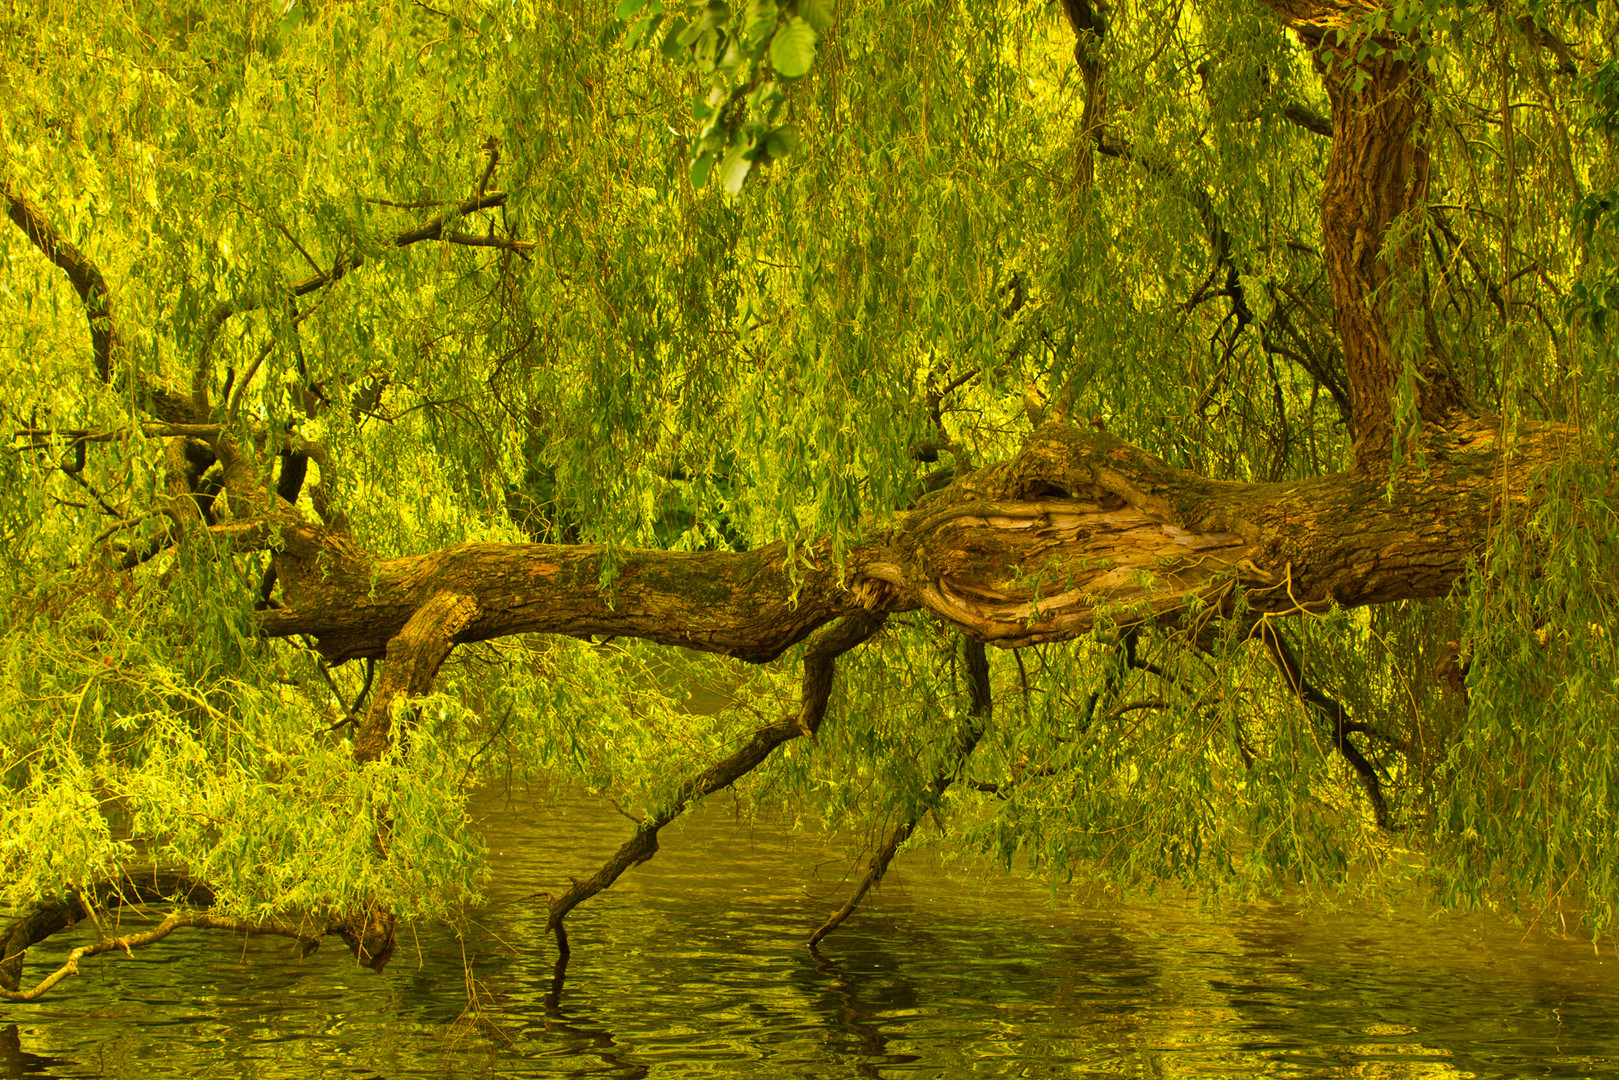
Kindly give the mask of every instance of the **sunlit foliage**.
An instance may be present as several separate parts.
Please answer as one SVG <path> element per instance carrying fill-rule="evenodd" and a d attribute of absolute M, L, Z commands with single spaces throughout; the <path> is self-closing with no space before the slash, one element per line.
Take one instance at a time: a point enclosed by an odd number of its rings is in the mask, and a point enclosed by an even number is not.
<path fill-rule="evenodd" d="M 935 480 L 1014 453 L 1042 401 L 1204 476 L 1290 482 L 1346 467 L 1354 434 L 1316 203 L 1330 151 L 1322 86 L 1307 51 L 1258 2 L 1119 0 L 1098 43 L 1105 131 L 1079 131 L 1084 85 L 1060 9 L 1027 1 L 798 6 L 816 33 L 812 61 L 759 36 L 752 63 L 774 63 L 773 98 L 729 127 L 715 123 L 717 78 L 642 19 L 647 5 L 543 2 L 40 2 L 0 9 L 0 178 L 31 197 L 103 270 L 128 363 L 206 385 L 219 424 L 322 442 L 333 467 L 309 466 L 366 550 L 384 558 L 476 539 L 705 550 L 820 543 L 835 554 L 877 530 Z M 1393 823 L 1382 830 L 1327 726 L 1280 678 L 1249 623 L 1205 618 L 991 655 L 994 719 L 946 800 L 927 795 L 968 708 L 959 636 L 913 612 L 845 662 L 827 725 L 747 778 L 740 797 L 863 838 L 925 813 L 919 832 L 1054 878 L 1238 889 L 1428 887 L 1447 903 L 1581 906 L 1600 931 L 1619 903 L 1619 711 L 1615 698 L 1614 324 L 1619 317 L 1619 22 L 1611 5 L 1516 2 L 1400 5 L 1429 42 L 1431 181 L 1420 280 L 1405 279 L 1401 350 L 1438 354 L 1509 431 L 1536 419 L 1576 424 L 1585 437 L 1530 520 L 1501 519 L 1452 598 L 1292 619 L 1281 626 L 1312 683 L 1359 723 Z M 183 459 L 143 417 L 142 402 L 95 379 L 83 306 L 66 278 L 9 222 L 0 234 L 0 407 L 9 444 L 0 457 L 0 903 L 18 909 L 134 865 L 181 865 L 214 883 L 223 909 L 252 918 L 380 903 L 405 916 L 452 917 L 479 896 L 482 850 L 463 809 L 470 790 L 515 779 L 589 787 L 640 818 L 757 726 L 795 707 L 795 656 L 762 669 L 620 641 L 517 638 L 459 651 L 387 760 L 356 767 L 346 738 L 373 673 L 255 633 L 266 560 L 197 541 L 159 545 Z M 487 245 L 396 239 L 455 202 L 497 190 L 506 200 L 445 225 Z M 392 820 L 387 859 L 376 859 L 378 813 Z M 221 302 L 248 308 L 220 328 L 210 314 Z"/>

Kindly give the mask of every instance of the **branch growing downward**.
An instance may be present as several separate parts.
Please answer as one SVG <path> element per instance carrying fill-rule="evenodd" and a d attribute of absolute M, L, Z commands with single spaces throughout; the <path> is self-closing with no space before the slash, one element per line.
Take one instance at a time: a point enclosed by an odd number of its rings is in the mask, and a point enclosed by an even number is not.
<path fill-rule="evenodd" d="M 112 312 L 108 287 L 99 269 L 79 248 L 60 235 L 34 204 L 8 183 L 0 182 L 0 196 L 6 203 L 8 217 L 19 227 L 33 244 L 67 275 L 82 301 L 91 336 L 96 374 L 102 383 L 111 382 L 114 353 L 119 344 Z"/>
<path fill-rule="evenodd" d="M 652 858 L 658 849 L 657 833 L 685 810 L 693 799 L 722 790 L 764 762 L 782 744 L 801 735 L 813 736 L 822 723 L 832 687 L 836 658 L 870 639 L 886 620 L 883 615 L 859 614 L 845 618 L 819 634 L 807 650 L 803 671 L 801 704 L 798 713 L 756 730 L 745 745 L 682 785 L 666 809 L 642 822 L 634 835 L 589 879 L 574 882 L 569 891 L 551 900 L 546 931 L 554 932 L 575 906 L 612 885 L 626 871 Z"/>
<path fill-rule="evenodd" d="M 355 745 L 354 757 L 361 763 L 378 759 L 387 749 L 392 739 L 392 709 L 398 698 L 423 695 L 430 689 L 433 679 L 453 647 L 454 638 L 477 616 L 478 606 L 470 596 L 452 592 L 444 592 L 435 595 L 417 609 L 397 635 L 389 641 L 385 663 Z"/>
<path fill-rule="evenodd" d="M 924 814 L 937 806 L 945 793 L 962 771 L 982 737 L 991 713 L 992 704 L 988 662 L 984 644 L 967 638 L 964 643 L 965 665 L 970 702 L 968 717 L 956 729 L 951 755 L 946 766 L 933 777 L 924 792 L 921 805 L 891 830 L 883 845 L 870 857 L 866 871 L 848 899 L 809 939 L 809 948 L 814 951 L 819 942 L 851 916 L 870 889 L 880 883 L 898 850 L 910 837 Z"/>

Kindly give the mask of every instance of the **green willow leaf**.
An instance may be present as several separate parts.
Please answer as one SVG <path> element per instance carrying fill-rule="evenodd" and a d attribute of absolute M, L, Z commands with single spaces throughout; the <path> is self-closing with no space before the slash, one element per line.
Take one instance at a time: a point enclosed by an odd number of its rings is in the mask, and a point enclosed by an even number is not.
<path fill-rule="evenodd" d="M 690 181 L 694 188 L 701 189 L 706 183 L 709 174 L 717 158 L 715 151 L 705 151 L 694 160 L 690 169 Z"/>
<path fill-rule="evenodd" d="M 766 151 L 772 159 L 784 158 L 794 152 L 801 143 L 801 133 L 797 127 L 792 125 L 783 125 L 771 131 L 766 140 Z"/>
<path fill-rule="evenodd" d="M 807 74 L 813 65 L 815 56 L 815 31 L 803 18 L 794 16 L 782 23 L 770 42 L 769 57 L 772 66 L 779 75 L 786 78 L 797 78 Z"/>
<path fill-rule="evenodd" d="M 739 142 L 732 145 L 726 153 L 719 166 L 719 180 L 722 188 L 727 194 L 734 195 L 740 191 L 747 176 L 753 165 L 751 145 Z"/>
<path fill-rule="evenodd" d="M 836 12 L 834 0 L 799 0 L 796 8 L 797 14 L 801 17 L 817 32 L 824 32 L 832 26 L 835 20 Z"/>
<path fill-rule="evenodd" d="M 686 47 L 682 40 L 688 25 L 684 19 L 677 16 L 670 20 L 660 46 L 660 52 L 667 59 L 673 60 L 680 56 Z"/>
<path fill-rule="evenodd" d="M 743 40 L 750 54 L 757 58 L 769 42 L 777 26 L 778 8 L 774 0 L 750 0 L 744 11 L 743 22 Z"/>

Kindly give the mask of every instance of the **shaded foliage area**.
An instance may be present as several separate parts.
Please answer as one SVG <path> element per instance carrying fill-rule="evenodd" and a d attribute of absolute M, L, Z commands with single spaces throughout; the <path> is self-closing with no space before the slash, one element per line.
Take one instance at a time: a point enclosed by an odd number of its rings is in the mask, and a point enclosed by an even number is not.
<path fill-rule="evenodd" d="M 147 3 L 116 12 L 67 1 L 0 13 L 0 149 L 0 349 L 8 446 L 0 458 L 0 813 L 6 944 L 0 998 L 44 993 L 72 971 L 24 979 L 23 956 L 68 924 L 95 919 L 98 949 L 153 943 L 182 926 L 344 939 L 366 965 L 386 964 L 399 920 L 461 917 L 478 901 L 483 862 L 464 804 L 479 785 L 527 780 L 582 786 L 617 801 L 634 823 L 613 862 L 552 895 L 550 925 L 656 850 L 656 835 L 694 800 L 722 792 L 866 839 L 855 896 L 815 937 L 846 919 L 903 845 L 936 835 L 1023 871 L 1137 887 L 1421 891 L 1451 903 L 1581 911 L 1593 933 L 1611 927 L 1619 870 L 1609 838 L 1619 798 L 1614 692 L 1613 325 L 1619 302 L 1615 13 L 1590 3 L 1121 2 L 671 5 L 262 3 L 231 11 Z M 165 911 L 146 938 L 121 940 L 106 913 Z"/>

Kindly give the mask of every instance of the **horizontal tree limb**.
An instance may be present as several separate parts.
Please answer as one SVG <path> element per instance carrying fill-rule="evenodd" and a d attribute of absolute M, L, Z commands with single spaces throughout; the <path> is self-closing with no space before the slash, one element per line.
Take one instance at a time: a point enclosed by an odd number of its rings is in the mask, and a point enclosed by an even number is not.
<path fill-rule="evenodd" d="M 1330 139 L 1333 133 L 1331 120 L 1302 103 L 1289 101 L 1282 107 L 1281 114 L 1286 120 L 1303 129 Z"/>
<path fill-rule="evenodd" d="M 1279 614 L 1444 595 L 1508 510 L 1520 512 L 1537 499 L 1536 475 L 1575 450 L 1576 432 L 1556 424 L 1525 427 L 1508 450 L 1495 426 L 1463 417 L 1447 429 L 1431 429 L 1421 455 L 1412 454 L 1393 479 L 1348 472 L 1295 483 L 1251 484 L 1212 480 L 1177 469 L 1111 435 L 1052 421 L 1039 429 L 1014 459 L 978 470 L 933 493 L 835 562 L 824 544 L 804 549 L 795 567 L 782 543 L 743 553 L 619 550 L 605 575 L 607 552 L 595 545 L 464 544 L 401 559 L 373 560 L 345 538 L 310 525 L 284 526 L 274 534 L 284 607 L 259 613 L 261 628 L 269 636 L 312 635 L 329 662 L 386 655 L 388 644 L 431 597 L 447 592 L 468 597 L 477 612 L 451 639 L 459 644 L 521 633 L 631 637 L 764 663 L 842 614 L 925 609 L 979 640 L 1007 647 L 1074 638 L 1105 620 L 1126 623 L 1178 616 L 1191 608 L 1229 604 L 1239 586 L 1255 611 Z"/>

